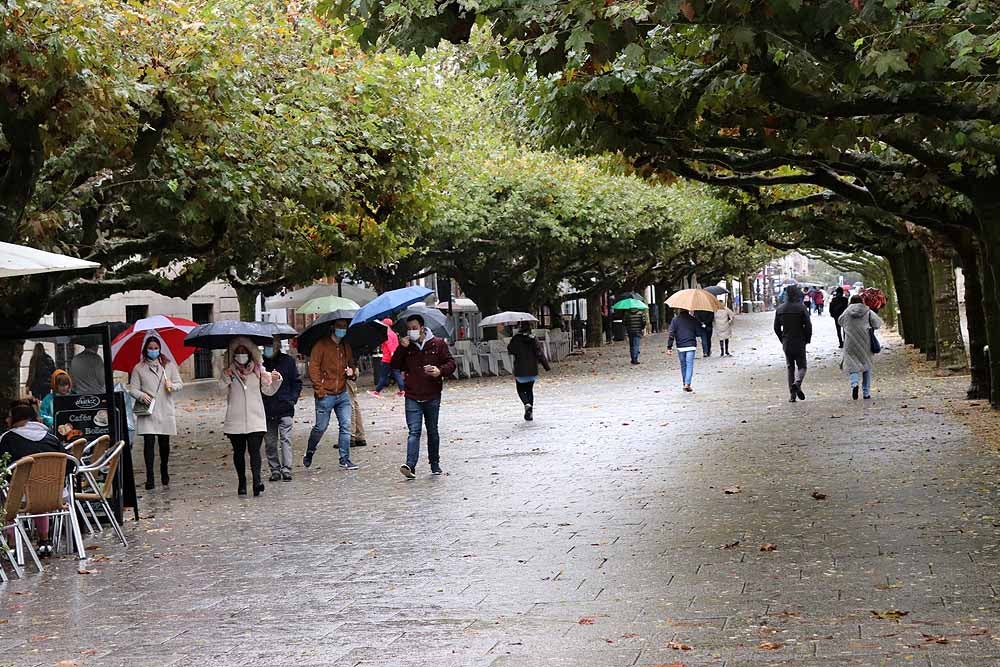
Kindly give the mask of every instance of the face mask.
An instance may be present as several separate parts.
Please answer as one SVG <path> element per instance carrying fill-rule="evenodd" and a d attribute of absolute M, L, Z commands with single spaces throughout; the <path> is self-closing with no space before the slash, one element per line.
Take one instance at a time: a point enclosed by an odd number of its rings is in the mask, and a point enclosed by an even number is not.
<path fill-rule="evenodd" d="M 267 358 L 272 358 L 274 355 L 274 351 L 273 347 L 269 346 L 265 346 L 264 348 L 263 346 L 263 356 Z"/>
<path fill-rule="evenodd" d="M 411 341 L 418 341 L 420 337 L 421 333 L 419 330 L 408 330 L 407 334 Z"/>
<path fill-rule="evenodd" d="M 150 360 L 155 360 L 159 358 L 160 354 L 160 349 L 147 349 L 147 355 Z"/>
<path fill-rule="evenodd" d="M 234 357 L 236 362 L 241 365 L 246 365 L 249 360 L 249 354 L 236 354 Z"/>
<path fill-rule="evenodd" d="M 342 339 L 346 337 L 347 333 L 348 333 L 346 329 L 335 329 L 334 332 L 335 337 Z"/>

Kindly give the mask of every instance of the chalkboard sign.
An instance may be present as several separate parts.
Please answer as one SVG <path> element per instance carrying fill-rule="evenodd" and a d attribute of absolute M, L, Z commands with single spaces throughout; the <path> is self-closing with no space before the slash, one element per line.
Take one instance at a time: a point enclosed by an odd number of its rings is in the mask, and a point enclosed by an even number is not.
<path fill-rule="evenodd" d="M 106 396 L 100 395 L 69 395 L 65 396 L 55 395 L 54 400 L 54 432 L 63 443 L 68 443 L 80 438 L 86 438 L 89 442 L 102 435 L 110 434 L 110 423 L 111 419 L 108 408 Z"/>

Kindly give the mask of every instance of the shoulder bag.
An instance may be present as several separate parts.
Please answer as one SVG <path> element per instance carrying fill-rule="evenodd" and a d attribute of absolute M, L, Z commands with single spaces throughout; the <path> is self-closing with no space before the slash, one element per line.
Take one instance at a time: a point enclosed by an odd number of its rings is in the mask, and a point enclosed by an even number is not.
<path fill-rule="evenodd" d="M 877 354 L 881 351 L 882 347 L 877 337 L 875 332 L 875 328 L 871 324 L 871 313 L 869 313 L 869 327 L 870 347 L 872 354 Z"/>

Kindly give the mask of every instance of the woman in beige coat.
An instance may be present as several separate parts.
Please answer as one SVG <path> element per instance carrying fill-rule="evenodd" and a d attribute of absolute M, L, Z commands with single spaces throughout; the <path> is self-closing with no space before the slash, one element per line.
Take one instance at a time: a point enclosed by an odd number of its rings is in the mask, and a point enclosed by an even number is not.
<path fill-rule="evenodd" d="M 151 413 L 145 416 L 136 415 L 136 434 L 143 436 L 146 477 L 145 487 L 148 491 L 154 488 L 154 467 L 156 442 L 159 441 L 161 481 L 164 487 L 169 485 L 168 465 L 170 449 L 170 436 L 176 435 L 176 422 L 174 394 L 183 387 L 177 365 L 167 358 L 159 338 L 150 334 L 146 339 L 143 346 L 142 359 L 132 370 L 129 383 L 129 392 L 139 404 L 153 406 Z"/>
<path fill-rule="evenodd" d="M 246 495 L 245 461 L 248 449 L 250 457 L 254 496 L 259 496 L 264 489 L 261 477 L 261 444 L 267 428 L 262 395 L 275 395 L 281 385 L 282 377 L 277 371 L 269 372 L 263 367 L 260 349 L 246 337 L 236 337 L 230 343 L 227 356 L 227 365 L 220 379 L 220 385 L 227 390 L 227 409 L 223 431 L 230 440 L 233 448 L 233 461 L 238 477 L 238 495 Z"/>

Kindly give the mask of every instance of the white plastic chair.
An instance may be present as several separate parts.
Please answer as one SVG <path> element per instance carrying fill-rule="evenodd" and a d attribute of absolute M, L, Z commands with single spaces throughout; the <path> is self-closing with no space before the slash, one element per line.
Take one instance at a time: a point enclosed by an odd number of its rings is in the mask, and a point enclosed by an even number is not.
<path fill-rule="evenodd" d="M 488 342 L 491 361 L 491 367 L 496 368 L 496 375 L 502 375 L 505 369 L 509 374 L 513 374 L 513 364 L 511 356 L 507 350 L 507 344 L 502 340 L 493 340 Z"/>
<path fill-rule="evenodd" d="M 481 377 L 483 373 L 478 350 L 475 349 L 472 341 L 468 340 L 460 340 L 455 343 L 456 351 L 468 360 L 470 371 L 475 371 L 476 375 Z"/>
<path fill-rule="evenodd" d="M 453 345 L 449 345 L 449 348 L 456 363 L 456 372 L 459 377 L 471 377 L 471 369 L 469 359 L 459 350 Z"/>

